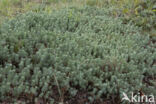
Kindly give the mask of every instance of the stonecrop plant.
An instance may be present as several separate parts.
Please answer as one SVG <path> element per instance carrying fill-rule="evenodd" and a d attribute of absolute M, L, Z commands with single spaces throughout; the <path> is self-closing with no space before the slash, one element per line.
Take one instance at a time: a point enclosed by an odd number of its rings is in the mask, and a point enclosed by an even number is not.
<path fill-rule="evenodd" d="M 148 35 L 142 35 L 139 28 L 132 25 L 131 23 L 125 24 L 119 19 L 111 17 L 107 14 L 107 9 L 101 9 L 93 7 L 86 7 L 80 9 L 72 8 L 68 8 L 57 11 L 53 11 L 50 15 L 44 12 L 33 13 L 35 12 L 30 12 L 22 14 L 11 20 L 4 22 L 0 29 L 0 102 L 14 103 L 19 101 L 27 103 L 36 103 L 41 99 L 46 103 L 54 104 L 52 103 L 66 102 L 70 104 L 76 103 L 79 104 L 84 104 L 88 102 L 98 104 L 98 102 L 102 102 L 108 99 L 119 104 L 126 102 L 121 102 L 122 94 L 124 92 L 128 94 L 132 92 L 136 93 L 140 91 L 147 94 L 156 94 L 155 88 L 156 88 L 155 80 L 156 76 L 155 63 L 156 55 L 156 51 L 154 43 L 150 42 L 150 39 Z M 78 97 L 78 95 L 83 95 L 83 98 Z M 79 99 L 85 99 L 82 103 Z"/>

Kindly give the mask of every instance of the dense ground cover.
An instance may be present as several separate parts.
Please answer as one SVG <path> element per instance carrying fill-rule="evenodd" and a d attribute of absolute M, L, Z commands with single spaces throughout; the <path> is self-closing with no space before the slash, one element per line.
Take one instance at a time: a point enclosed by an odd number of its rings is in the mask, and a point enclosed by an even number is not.
<path fill-rule="evenodd" d="M 131 96 L 131 92 L 144 94 L 148 95 L 151 94 L 155 95 L 156 81 L 156 47 L 155 43 L 156 39 L 156 4 L 155 0 L 0 0 L 0 103 L 40 103 L 38 102 L 54 104 L 52 103 L 83 104 L 87 103 L 100 104 L 108 103 L 113 104 L 128 103 L 121 101 L 123 92 Z"/>
<path fill-rule="evenodd" d="M 148 94 L 156 94 L 155 89 L 156 86 L 155 81 L 156 72 L 155 67 L 156 52 L 155 45 L 150 39 L 149 35 L 142 35 L 141 31 L 142 29 L 130 23 L 125 23 L 119 18 L 114 18 L 110 16 L 110 10 L 108 9 L 92 7 L 78 8 L 73 7 L 54 11 L 52 13 L 42 12 L 34 13 L 36 12 L 30 12 L 18 16 L 2 25 L 0 29 L 0 98 L 0 102 L 10 102 L 8 103 L 16 102 L 35 103 L 39 102 L 50 103 L 60 103 L 58 102 L 73 104 L 73 103 L 78 104 L 92 103 L 99 104 L 105 102 L 119 104 L 125 102 L 121 102 L 121 98 L 123 97 L 122 92 L 129 94 L 132 92 L 138 93 L 139 91 Z"/>
<path fill-rule="evenodd" d="M 119 17 L 123 19 L 125 23 L 132 21 L 134 24 L 140 27 L 142 27 L 142 31 L 145 32 L 149 32 L 147 33 L 151 35 L 149 36 L 156 36 L 156 17 L 156 1 L 154 0 L 0 0 L 0 23 L 2 23 L 6 17 L 9 18 L 11 18 L 20 13 L 23 13 L 27 11 L 32 11 L 36 12 L 43 11 L 50 12 L 54 10 L 54 9 L 58 9 L 71 6 L 78 7 L 87 6 L 93 6 L 103 8 L 103 7 L 107 8 L 111 8 L 111 10 L 110 12 L 114 17 L 119 18 Z"/>

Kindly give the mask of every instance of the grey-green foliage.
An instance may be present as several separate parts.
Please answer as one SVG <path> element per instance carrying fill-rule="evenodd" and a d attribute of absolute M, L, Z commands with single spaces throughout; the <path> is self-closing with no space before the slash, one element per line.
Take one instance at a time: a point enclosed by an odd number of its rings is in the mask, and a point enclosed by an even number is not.
<path fill-rule="evenodd" d="M 47 102 L 54 101 L 56 94 L 56 88 L 61 91 L 60 96 L 66 93 L 70 94 L 69 98 L 73 97 L 80 91 L 86 92 L 90 95 L 88 99 L 94 100 L 99 99 L 105 99 L 107 98 L 112 99 L 112 97 L 120 99 L 122 92 L 129 93 L 138 91 L 142 88 L 145 93 L 155 93 L 152 89 L 156 88 L 151 80 L 156 74 L 153 63 L 156 58 L 156 52 L 153 43 L 149 44 L 150 40 L 148 36 L 141 36 L 138 28 L 130 24 L 122 24 L 122 21 L 108 16 L 104 9 L 90 8 L 77 9 L 73 8 L 68 8 L 63 10 L 53 12 L 52 14 L 43 13 L 33 13 L 31 12 L 18 16 L 10 21 L 4 23 L 0 30 L 0 102 L 6 101 L 11 102 L 17 99 L 22 99 L 22 96 L 25 96 L 26 100 L 35 102 L 35 99 L 44 98 Z M 149 78 L 150 84 L 145 83 L 142 79 Z"/>

